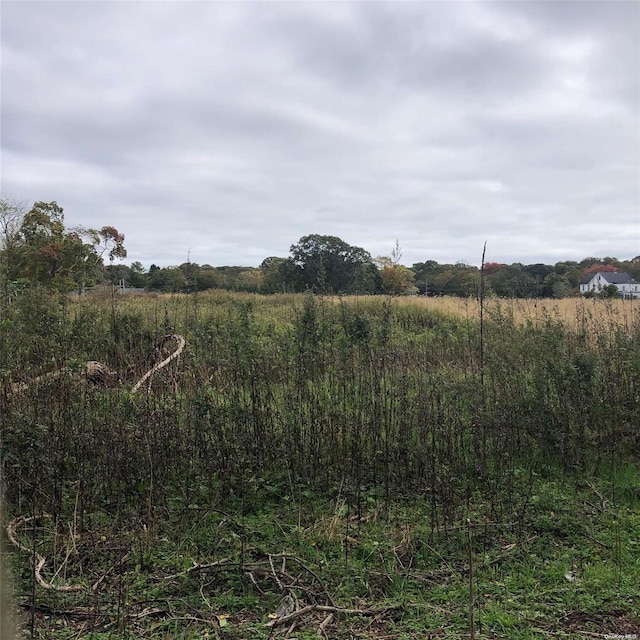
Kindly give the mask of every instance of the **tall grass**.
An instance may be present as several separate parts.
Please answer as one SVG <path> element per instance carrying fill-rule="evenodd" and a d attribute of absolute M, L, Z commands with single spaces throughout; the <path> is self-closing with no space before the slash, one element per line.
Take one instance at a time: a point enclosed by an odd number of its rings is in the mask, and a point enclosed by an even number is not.
<path fill-rule="evenodd" d="M 479 356 L 479 328 L 472 302 L 456 316 L 433 306 L 379 299 L 327 300 L 311 296 L 264 297 L 227 294 L 150 298 L 113 298 L 73 301 L 31 293 L 4 308 L 0 340 L 3 356 L 2 460 L 10 509 L 20 513 L 74 514 L 79 518 L 96 511 L 151 519 L 157 509 L 168 509 L 177 500 L 222 506 L 241 495 L 246 509 L 263 496 L 294 496 L 307 488 L 329 492 L 341 489 L 356 509 L 368 493 L 391 499 L 418 493 L 430 496 L 433 527 L 452 521 L 476 491 L 489 496 L 495 514 L 521 513 L 526 491 L 516 487 L 521 469 L 539 470 L 555 464 L 572 473 L 602 469 L 638 452 L 640 368 L 640 322 L 626 307 L 579 305 L 572 320 L 551 312 L 525 322 L 511 305 L 487 304 L 483 358 Z M 123 375 L 123 386 L 110 390 L 92 389 L 68 375 L 29 388 L 24 394 L 11 393 L 10 385 L 66 365 L 72 370 L 88 359 L 104 361 Z M 147 393 L 132 395 L 129 384 L 153 364 L 154 343 L 169 331 L 185 334 L 188 346 L 180 363 L 156 374 Z"/>
<path fill-rule="evenodd" d="M 602 328 L 611 324 L 621 325 L 630 330 L 637 324 L 640 313 L 640 300 L 629 298 L 602 299 L 582 298 L 550 299 L 512 299 L 486 298 L 485 305 L 489 308 L 507 310 L 517 325 L 529 323 L 539 327 L 545 325 L 550 320 L 565 324 L 575 329 L 585 316 Z M 480 311 L 479 306 L 474 299 L 448 296 L 438 297 L 428 297 L 420 296 L 401 299 L 403 305 L 429 309 L 450 315 L 472 319 L 479 319 Z"/>

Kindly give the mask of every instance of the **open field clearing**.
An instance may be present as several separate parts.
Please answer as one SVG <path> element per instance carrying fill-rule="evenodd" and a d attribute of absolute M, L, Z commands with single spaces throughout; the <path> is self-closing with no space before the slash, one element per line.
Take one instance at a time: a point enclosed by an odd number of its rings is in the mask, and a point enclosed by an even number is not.
<path fill-rule="evenodd" d="M 622 326 L 630 330 L 640 322 L 640 299 L 628 298 L 613 298 L 607 299 L 576 297 L 561 299 L 524 299 L 520 298 L 506 299 L 489 297 L 483 302 L 487 319 L 504 316 L 518 325 L 530 323 L 537 327 L 552 322 L 573 329 L 590 326 L 598 330 L 613 326 Z M 393 297 L 394 305 L 415 307 L 478 322 L 480 318 L 480 305 L 477 299 L 452 296 L 427 297 L 422 296 Z M 213 300 L 225 299 L 232 295 L 240 298 L 272 301 L 265 304 L 271 307 L 283 306 L 289 307 L 302 298 L 300 294 L 279 294 L 266 297 L 253 294 L 230 294 L 219 290 L 200 294 L 201 300 Z M 344 301 L 358 308 L 379 308 L 384 296 L 355 296 L 325 297 L 337 304 Z M 189 298 L 184 294 L 147 294 L 142 296 L 131 296 L 128 302 L 133 307 L 149 306 L 140 302 L 145 299 L 161 300 L 165 302 Z"/>
<path fill-rule="evenodd" d="M 481 327 L 478 302 L 446 299 L 320 298 L 307 295 L 266 297 L 225 293 L 173 296 L 108 296 L 73 300 L 29 291 L 3 307 L 0 314 L 2 464 L 7 523 L 5 558 L 13 570 L 23 636 L 47 639 L 282 638 L 584 638 L 640 633 L 640 323 L 636 301 L 486 301 Z"/>
<path fill-rule="evenodd" d="M 574 329 L 586 324 L 590 324 L 601 327 L 615 325 L 626 327 L 634 327 L 640 317 L 640 298 L 612 299 L 584 298 L 580 297 L 560 299 L 502 299 L 489 297 L 485 301 L 485 310 L 489 318 L 496 315 L 505 315 L 518 324 L 532 323 L 536 327 L 550 322 L 559 323 Z M 397 299 L 397 303 L 420 307 L 472 320 L 480 320 L 480 305 L 477 299 L 447 296 L 441 297 L 410 296 Z M 348 297 L 348 301 L 357 302 L 357 297 Z M 375 299 L 367 296 L 359 300 Z"/>

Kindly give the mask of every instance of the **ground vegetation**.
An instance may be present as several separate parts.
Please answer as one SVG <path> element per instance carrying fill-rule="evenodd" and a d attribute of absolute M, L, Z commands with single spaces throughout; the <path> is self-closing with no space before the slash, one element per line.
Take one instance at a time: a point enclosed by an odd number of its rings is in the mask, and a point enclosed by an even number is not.
<path fill-rule="evenodd" d="M 636 300 L 575 300 L 572 314 L 550 301 L 457 300 L 458 309 L 439 307 L 439 299 L 292 294 L 263 296 L 228 292 L 127 296 L 106 292 L 77 299 L 33 287 L 3 299 L 0 317 L 1 457 L 11 564 L 24 634 L 56 640 L 75 638 L 398 638 L 578 638 L 639 632 L 640 537 L 640 403 L 640 321 Z M 88 361 L 99 361 L 116 374 L 107 385 L 82 375 Z"/>

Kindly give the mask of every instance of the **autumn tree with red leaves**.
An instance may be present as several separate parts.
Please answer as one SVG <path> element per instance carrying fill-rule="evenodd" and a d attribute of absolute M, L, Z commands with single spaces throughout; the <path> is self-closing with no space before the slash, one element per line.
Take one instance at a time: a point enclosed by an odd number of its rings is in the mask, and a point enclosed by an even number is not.
<path fill-rule="evenodd" d="M 600 272 L 616 272 L 619 270 L 615 266 L 607 264 L 595 264 L 589 268 L 585 270 L 584 274 L 585 276 Z"/>
<path fill-rule="evenodd" d="M 491 275 L 498 271 L 503 265 L 501 263 L 493 262 L 485 262 L 483 266 L 483 271 L 485 275 Z"/>

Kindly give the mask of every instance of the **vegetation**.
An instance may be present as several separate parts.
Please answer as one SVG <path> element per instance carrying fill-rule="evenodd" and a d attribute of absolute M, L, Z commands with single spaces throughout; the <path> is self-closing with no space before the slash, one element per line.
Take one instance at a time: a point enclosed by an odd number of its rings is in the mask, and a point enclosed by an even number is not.
<path fill-rule="evenodd" d="M 112 226 L 103 226 L 100 230 L 79 228 L 69 230 L 65 227 L 63 209 L 55 202 L 36 202 L 28 212 L 21 203 L 2 198 L 0 202 L 0 273 L 6 294 L 9 288 L 29 284 L 39 284 L 50 290 L 69 291 L 100 280 L 103 276 L 103 255 L 107 254 L 110 260 L 127 256 L 123 245 L 124 235 Z"/>
<path fill-rule="evenodd" d="M 640 534 L 640 436 L 640 317 L 636 301 L 582 301 L 570 323 L 550 306 L 530 303 L 536 314 L 516 314 L 510 303 L 465 301 L 458 315 L 439 310 L 429 299 L 403 301 L 386 297 L 329 298 L 310 294 L 263 296 L 217 292 L 176 296 L 97 296 L 72 299 L 30 287 L 2 302 L 0 329 L 2 404 L 2 457 L 7 515 L 20 548 L 11 558 L 28 631 L 39 638 L 270 638 L 281 637 L 382 638 L 468 637 L 472 630 L 487 638 L 538 638 L 637 633 L 640 623 L 638 538 Z M 187 338 L 184 354 L 149 379 L 145 392 L 132 393 L 133 382 L 164 356 L 161 337 L 171 333 Z M 99 360 L 120 374 L 120 384 L 111 389 L 88 385 L 79 374 L 86 360 Z M 61 375 L 28 382 L 56 369 Z"/>
<path fill-rule="evenodd" d="M 505 298 L 563 298 L 576 295 L 582 278 L 597 271 L 623 271 L 640 281 L 640 256 L 624 262 L 611 257 L 559 262 L 552 266 L 539 263 L 530 265 L 486 262 L 482 269 L 462 263 L 440 264 L 432 260 L 413 264 L 411 268 L 400 264 L 402 254 L 398 240 L 389 256 L 379 256 L 374 259 L 362 248 L 350 245 L 338 237 L 314 234 L 304 236 L 290 247 L 290 257 L 268 256 L 258 268 L 252 267 L 200 265 L 189 261 L 177 266 L 162 267 L 152 264 L 148 270 L 137 260 L 130 265 L 113 264 L 114 258 L 125 258 L 124 235 L 110 225 L 99 229 L 65 228 L 62 208 L 55 203 L 36 202 L 28 212 L 24 204 L 4 196 L 0 200 L 0 281 L 6 293 L 33 282 L 58 291 L 81 290 L 101 282 L 164 293 L 190 293 L 219 289 L 269 294 L 303 292 L 346 295 L 353 294 L 415 295 L 474 297 L 479 295 L 481 274 L 483 278 L 483 295 Z M 619 291 L 612 286 L 597 295 L 614 298 Z M 104 257 L 109 257 L 109 264 L 105 266 Z"/>
<path fill-rule="evenodd" d="M 170 293 L 187 293 L 215 288 L 256 293 L 290 293 L 310 290 L 317 293 L 407 295 L 419 293 L 435 296 L 477 297 L 480 283 L 480 269 L 466 264 L 441 264 L 431 260 L 424 263 L 416 263 L 410 268 L 393 261 L 393 256 L 378 256 L 371 263 L 361 264 L 349 278 L 341 279 L 340 272 L 334 272 L 333 283 L 322 270 L 315 271 L 313 264 L 305 271 L 290 258 L 270 257 L 264 260 L 260 267 L 217 267 L 187 263 L 174 267 L 160 268 L 153 264 L 147 274 L 140 262 L 128 267 L 124 265 L 107 265 L 106 280 L 115 284 L 124 281 L 127 286 L 144 287 L 151 291 Z M 485 263 L 485 289 L 487 296 L 524 299 L 539 298 L 561 299 L 578 295 L 578 284 L 584 276 L 595 271 L 620 271 L 629 273 L 636 280 L 640 279 L 640 259 L 623 261 L 607 257 L 557 263 L 553 266 L 540 264 L 533 265 Z M 327 264 L 324 259 L 317 264 Z"/>
<path fill-rule="evenodd" d="M 36 202 L 32 208 L 2 197 L 0 203 L 0 462 L 12 566 L 25 635 L 40 638 L 377 638 L 470 637 L 505 638 L 569 637 L 634 633 L 640 629 L 638 536 L 640 532 L 640 403 L 640 316 L 637 300 L 616 300 L 617 287 L 605 287 L 597 299 L 552 302 L 541 298 L 572 295 L 584 274 L 622 269 L 639 279 L 640 260 L 596 259 L 547 265 L 440 265 L 433 261 L 403 267 L 398 241 L 390 257 L 376 257 L 333 236 L 308 235 L 292 246 L 290 258 L 268 257 L 259 268 L 185 264 L 168 268 L 104 264 L 126 255 L 123 235 L 109 225 L 98 230 L 66 229 L 62 209 L 55 203 Z M 153 293 L 124 298 L 108 287 L 74 299 L 66 293 L 98 282 L 122 282 Z M 224 293 L 221 288 L 273 294 Z M 432 296 L 393 298 L 418 291 Z"/>
<path fill-rule="evenodd" d="M 203 291 L 211 288 L 260 293 L 286 293 L 312 291 L 317 293 L 406 295 L 416 293 L 437 296 L 477 297 L 480 283 L 480 268 L 462 263 L 454 264 L 441 264 L 432 260 L 415 264 L 410 268 L 395 262 L 393 256 L 382 256 L 339 269 L 331 262 L 335 256 L 320 251 L 306 266 L 293 258 L 269 257 L 258 267 L 217 267 L 187 263 L 172 267 L 159 268 L 153 264 L 147 274 L 140 263 L 128 267 L 124 265 L 109 265 L 106 269 L 106 280 L 115 284 L 124 280 L 128 286 L 145 287 L 151 291 L 171 293 Z M 640 280 L 640 258 L 624 261 L 608 257 L 602 259 L 591 257 L 578 262 L 566 261 L 550 265 L 539 264 L 525 265 L 518 263 L 507 265 L 489 262 L 485 264 L 485 291 L 487 296 L 524 299 L 539 298 L 561 299 L 578 295 L 580 280 L 586 275 L 595 271 L 620 271 L 629 273 L 635 280 Z"/>

